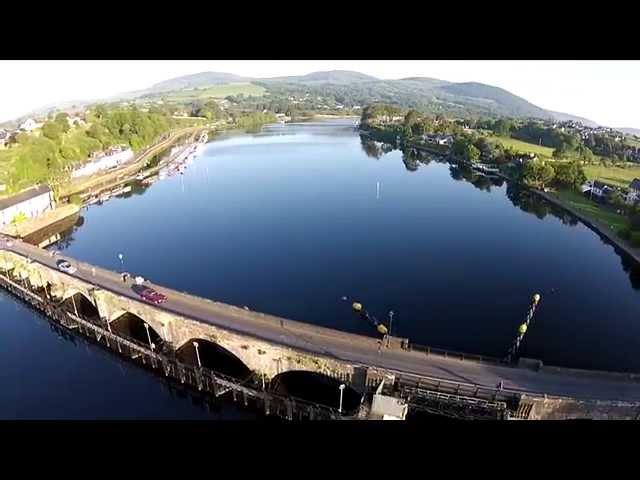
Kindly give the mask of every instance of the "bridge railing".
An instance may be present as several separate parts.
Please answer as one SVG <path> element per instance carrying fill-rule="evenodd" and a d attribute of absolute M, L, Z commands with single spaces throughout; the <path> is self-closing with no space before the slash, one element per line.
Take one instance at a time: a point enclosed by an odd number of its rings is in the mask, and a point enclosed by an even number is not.
<path fill-rule="evenodd" d="M 487 363 L 495 365 L 504 365 L 504 360 L 494 357 L 467 353 L 443 349 L 409 343 L 407 349 L 411 351 L 421 352 L 428 356 L 433 355 L 464 361 Z"/>
<path fill-rule="evenodd" d="M 488 402 L 502 402 L 512 408 L 516 408 L 520 399 L 520 395 L 516 393 L 502 390 L 495 388 L 491 388 L 445 380 L 440 380 L 408 375 L 399 375 L 397 381 L 397 386 L 401 392 L 423 392 L 428 391 L 472 399 L 479 399 Z"/>

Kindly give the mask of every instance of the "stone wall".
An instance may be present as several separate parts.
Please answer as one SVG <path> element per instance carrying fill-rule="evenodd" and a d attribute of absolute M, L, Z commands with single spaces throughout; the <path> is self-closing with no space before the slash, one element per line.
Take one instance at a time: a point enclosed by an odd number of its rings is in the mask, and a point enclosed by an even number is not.
<path fill-rule="evenodd" d="M 568 398 L 555 398 L 533 397 L 525 395 L 522 398 L 522 402 L 529 402 L 534 405 L 529 415 L 529 420 L 575 420 L 580 419 L 603 420 L 629 420 L 640 419 L 640 406 L 636 404 L 624 402 L 604 401 L 581 401 Z"/>

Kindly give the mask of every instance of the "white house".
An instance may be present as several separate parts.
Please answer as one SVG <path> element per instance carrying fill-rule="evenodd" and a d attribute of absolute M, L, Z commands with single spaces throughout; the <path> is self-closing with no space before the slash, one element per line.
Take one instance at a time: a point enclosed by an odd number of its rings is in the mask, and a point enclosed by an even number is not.
<path fill-rule="evenodd" d="M 640 179 L 634 177 L 634 180 L 630 183 L 627 194 L 625 199 L 628 204 L 633 204 L 638 201 L 640 201 Z"/>
<path fill-rule="evenodd" d="M 36 121 L 31 118 L 30 118 L 26 120 L 21 124 L 20 123 L 19 129 L 28 132 L 30 132 L 36 128 L 40 126 Z"/>
<path fill-rule="evenodd" d="M 10 224 L 13 219 L 19 214 L 23 214 L 30 218 L 34 218 L 54 208 L 55 207 L 52 190 L 46 185 L 35 186 L 18 194 L 4 199 L 0 199 L 0 225 L 3 226 Z"/>
<path fill-rule="evenodd" d="M 113 147 L 106 152 L 106 153 L 94 159 L 89 163 L 75 170 L 71 174 L 72 179 L 93 174 L 99 171 L 105 170 L 119 166 L 133 159 L 134 155 L 133 151 L 129 148 L 124 150 L 120 147 Z M 93 154 L 90 158 L 94 158 Z"/>
<path fill-rule="evenodd" d="M 590 197 L 595 197 L 599 199 L 603 199 L 612 189 L 607 185 L 595 179 L 590 185 Z"/>

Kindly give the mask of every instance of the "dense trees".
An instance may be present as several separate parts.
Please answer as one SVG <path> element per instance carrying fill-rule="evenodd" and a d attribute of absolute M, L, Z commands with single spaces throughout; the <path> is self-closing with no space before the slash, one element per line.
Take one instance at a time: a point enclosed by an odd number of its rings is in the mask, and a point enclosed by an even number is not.
<path fill-rule="evenodd" d="M 42 134 L 50 140 L 57 141 L 61 138 L 63 131 L 59 123 L 55 121 L 48 121 L 43 124 L 42 129 Z"/>
<path fill-rule="evenodd" d="M 465 137 L 458 137 L 454 142 L 452 146 L 452 153 L 459 158 L 472 162 L 478 162 L 480 159 L 481 153 L 479 149 L 473 144 L 472 139 Z"/>
<path fill-rule="evenodd" d="M 526 163 L 523 168 L 521 174 L 521 181 L 527 185 L 539 188 L 543 188 L 553 180 L 555 176 L 555 170 L 549 163 L 539 160 L 533 160 Z"/>
<path fill-rule="evenodd" d="M 131 146 L 134 150 L 138 150 L 152 143 L 163 133 L 169 130 L 176 122 L 170 116 L 151 112 L 143 112 L 135 108 L 108 108 L 102 104 L 93 108 L 88 120 L 92 123 L 87 130 L 81 127 L 70 128 L 67 113 L 60 113 L 52 117 L 42 125 L 41 135 L 21 133 L 16 139 L 18 146 L 9 151 L 12 167 L 7 174 L 6 182 L 11 192 L 36 183 L 47 182 L 54 185 L 64 180 L 73 165 L 86 160 L 91 153 L 118 144 Z"/>
<path fill-rule="evenodd" d="M 385 104 L 372 104 L 364 107 L 361 117 L 361 123 L 365 125 L 367 124 L 374 123 L 382 119 L 390 119 L 396 116 L 402 116 L 403 112 L 401 108 L 396 106 Z"/>
<path fill-rule="evenodd" d="M 223 119 L 227 116 L 223 110 L 219 107 L 218 103 L 214 100 L 210 100 L 202 104 L 197 104 L 193 105 L 192 110 L 192 116 L 207 118 L 209 120 L 219 120 Z"/>
<path fill-rule="evenodd" d="M 555 181 L 560 184 L 570 188 L 577 189 L 587 181 L 587 178 L 581 165 L 578 161 L 573 161 L 569 162 L 559 162 L 554 164 L 555 174 Z"/>

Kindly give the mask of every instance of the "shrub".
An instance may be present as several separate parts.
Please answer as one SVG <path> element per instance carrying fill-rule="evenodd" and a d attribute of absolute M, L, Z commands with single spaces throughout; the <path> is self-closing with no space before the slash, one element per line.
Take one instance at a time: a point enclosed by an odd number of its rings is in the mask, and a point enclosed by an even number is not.
<path fill-rule="evenodd" d="M 17 214 L 16 214 L 11 221 L 12 224 L 16 225 L 28 219 L 25 213 L 21 212 Z"/>
<path fill-rule="evenodd" d="M 618 230 L 618 236 L 621 238 L 625 240 L 630 240 L 631 238 L 631 228 L 629 227 L 623 227 Z"/>

